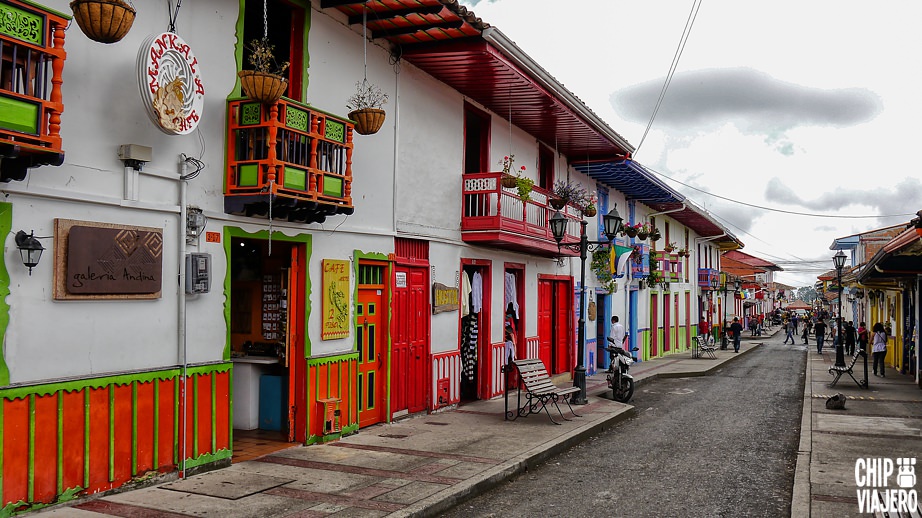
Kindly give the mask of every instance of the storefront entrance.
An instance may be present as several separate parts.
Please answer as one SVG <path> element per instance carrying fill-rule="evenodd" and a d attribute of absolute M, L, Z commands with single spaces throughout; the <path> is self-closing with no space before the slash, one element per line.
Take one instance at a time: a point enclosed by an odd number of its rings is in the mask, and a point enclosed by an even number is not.
<path fill-rule="evenodd" d="M 557 279 L 550 276 L 539 276 L 538 283 L 538 312 L 537 316 L 539 351 L 539 356 L 551 374 L 558 374 L 570 371 L 574 365 L 575 354 L 573 350 L 574 336 L 573 292 L 572 283 L 568 278 Z"/>
<path fill-rule="evenodd" d="M 358 273 L 358 297 L 355 310 L 356 344 L 358 355 L 358 412 L 360 429 L 383 421 L 386 417 L 386 397 L 385 384 L 387 369 L 388 284 L 386 284 L 388 268 L 387 263 L 360 261 Z"/>
<path fill-rule="evenodd" d="M 259 442 L 269 443 L 274 442 L 285 443 L 305 440 L 304 318 L 305 314 L 304 282 L 306 273 L 306 245 L 302 243 L 273 240 L 270 247 L 266 240 L 232 236 L 229 249 L 230 289 L 229 293 L 231 358 L 234 364 L 233 381 L 233 403 L 234 451 L 247 449 L 248 440 L 258 437 Z"/>

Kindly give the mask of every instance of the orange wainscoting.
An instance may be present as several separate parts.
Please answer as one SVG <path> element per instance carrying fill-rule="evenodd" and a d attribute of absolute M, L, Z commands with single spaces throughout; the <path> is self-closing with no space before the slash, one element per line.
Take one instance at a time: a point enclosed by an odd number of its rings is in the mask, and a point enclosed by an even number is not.
<path fill-rule="evenodd" d="M 187 369 L 186 398 L 181 397 L 181 375 L 178 369 L 0 390 L 0 430 L 2 449 L 0 468 L 3 513 L 30 508 L 115 488 L 153 471 L 166 472 L 180 469 L 180 458 L 185 455 L 187 469 L 231 458 L 230 407 L 230 364 Z M 185 410 L 187 447 L 182 452 L 180 423 L 176 420 Z"/>
<path fill-rule="evenodd" d="M 311 444 L 333 440 L 358 430 L 358 410 L 356 396 L 358 371 L 357 354 L 340 356 L 308 359 L 307 428 L 308 434 L 306 443 Z M 326 417 L 324 413 L 324 406 L 321 401 L 339 398 L 339 425 L 341 429 L 336 431 L 325 430 Z"/>

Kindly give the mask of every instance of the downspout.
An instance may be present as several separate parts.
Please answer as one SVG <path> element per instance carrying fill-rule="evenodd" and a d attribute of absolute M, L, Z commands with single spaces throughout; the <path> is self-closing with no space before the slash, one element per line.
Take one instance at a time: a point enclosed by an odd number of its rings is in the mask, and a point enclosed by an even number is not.
<path fill-rule="evenodd" d="M 185 261 L 186 249 L 185 229 L 187 214 L 186 200 L 187 196 L 187 162 L 180 155 L 180 216 L 178 224 L 178 266 L 179 276 L 177 305 L 178 309 L 178 336 L 179 348 L 178 352 L 181 368 L 180 393 L 181 409 L 182 413 L 180 417 L 182 442 L 179 470 L 179 478 L 185 478 L 185 463 L 187 455 L 187 424 L 186 419 L 187 413 L 186 409 L 187 401 L 186 395 L 187 367 L 186 317 L 185 284 L 186 280 Z"/>
<path fill-rule="evenodd" d="M 400 108 L 399 85 L 399 73 L 395 73 L 395 102 L 394 115 L 393 158 L 393 170 L 394 178 L 392 194 L 392 224 L 393 232 L 396 236 L 397 231 L 398 211 L 397 213 L 398 203 L 398 177 L 399 169 L 398 165 L 399 135 L 399 116 Z"/>

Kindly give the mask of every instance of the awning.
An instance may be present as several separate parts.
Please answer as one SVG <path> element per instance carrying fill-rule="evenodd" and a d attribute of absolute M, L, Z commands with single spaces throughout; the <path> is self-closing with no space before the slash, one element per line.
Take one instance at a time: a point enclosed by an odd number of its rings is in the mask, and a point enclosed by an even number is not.
<path fill-rule="evenodd" d="M 857 281 L 862 284 L 870 284 L 882 282 L 894 283 L 902 279 L 914 279 L 918 275 L 922 275 L 922 217 L 912 220 L 914 224 L 898 235 L 880 249 L 868 262 L 857 275 Z"/>

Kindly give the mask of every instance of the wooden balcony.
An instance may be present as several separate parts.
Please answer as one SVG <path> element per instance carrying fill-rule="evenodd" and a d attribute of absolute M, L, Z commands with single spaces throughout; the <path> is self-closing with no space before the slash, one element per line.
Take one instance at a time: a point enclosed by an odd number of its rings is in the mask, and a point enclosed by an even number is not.
<path fill-rule="evenodd" d="M 549 221 L 555 211 L 548 203 L 550 192 L 536 187 L 531 191 L 530 200 L 523 202 L 519 197 L 515 188 L 503 188 L 501 183 L 502 172 L 463 174 L 463 201 L 461 227 L 463 241 L 480 245 L 549 257 L 578 254 L 566 248 L 559 249 L 549 227 Z M 569 205 L 560 211 L 569 221 L 564 242 L 575 242 L 579 241 L 580 215 L 578 210 Z"/>
<path fill-rule="evenodd" d="M 4 21 L 0 26 L 0 181 L 23 180 L 29 168 L 45 165 L 61 165 L 65 159 L 60 134 L 61 114 L 64 108 L 62 97 L 63 69 L 66 55 L 64 48 L 65 31 L 69 17 L 33 3 L 19 0 L 4 0 L 0 5 L 0 16 Z"/>
<path fill-rule="evenodd" d="M 225 192 L 225 213 L 309 223 L 322 223 L 328 215 L 353 213 L 351 193 L 352 174 L 353 124 L 347 120 L 317 110 L 298 102 L 283 98 L 276 105 L 268 106 L 249 99 L 228 101 L 228 164 Z"/>
<path fill-rule="evenodd" d="M 703 290 L 717 290 L 720 285 L 719 271 L 715 269 L 705 268 L 698 268 L 698 286 Z"/>
<path fill-rule="evenodd" d="M 676 252 L 657 251 L 651 254 L 650 258 L 651 262 L 651 267 L 654 271 L 658 271 L 666 282 L 680 282 L 683 278 L 682 274 L 683 270 L 683 264 Z"/>

